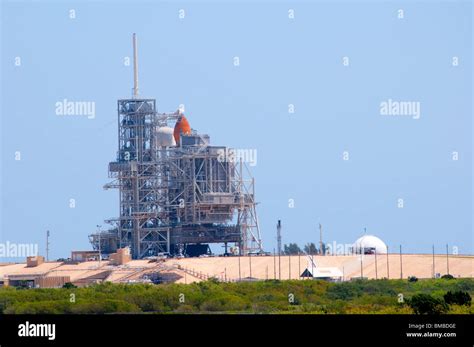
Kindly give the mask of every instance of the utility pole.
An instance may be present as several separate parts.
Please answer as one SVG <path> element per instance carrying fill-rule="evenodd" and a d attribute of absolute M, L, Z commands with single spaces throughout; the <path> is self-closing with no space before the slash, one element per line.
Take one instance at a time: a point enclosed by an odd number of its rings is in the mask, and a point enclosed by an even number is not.
<path fill-rule="evenodd" d="M 378 273 L 377 258 L 377 251 L 375 248 L 375 269 L 376 281 L 378 278 Z"/>
<path fill-rule="evenodd" d="M 448 244 L 446 244 L 446 253 L 447 269 L 447 273 L 449 276 L 449 255 Z"/>
<path fill-rule="evenodd" d="M 291 279 L 291 254 L 288 255 L 289 263 L 289 279 Z"/>
<path fill-rule="evenodd" d="M 319 224 L 320 238 L 319 245 L 320 253 L 321 255 L 325 255 L 325 250 L 323 250 L 323 243 L 322 230 L 322 226 L 320 222 Z"/>
<path fill-rule="evenodd" d="M 273 250 L 273 255 L 274 271 L 274 278 L 276 281 L 276 258 L 275 247 Z"/>
<path fill-rule="evenodd" d="M 389 276 L 389 249 L 387 245 L 387 254 L 386 252 L 387 258 L 387 279 L 391 278 Z"/>
<path fill-rule="evenodd" d="M 252 266 L 251 257 L 253 257 L 249 254 L 248 253 L 249 261 L 249 276 L 251 280 L 252 277 Z"/>
<path fill-rule="evenodd" d="M 241 281 L 241 250 L 242 248 L 239 249 L 238 262 L 238 269 L 239 277 L 239 281 Z"/>
<path fill-rule="evenodd" d="M 298 279 L 302 278 L 301 277 L 301 271 L 300 256 L 301 252 L 299 250 L 298 252 Z"/>
<path fill-rule="evenodd" d="M 102 233 L 101 229 L 101 225 L 97 225 L 97 226 L 99 233 L 99 267 L 101 267 L 102 254 L 101 251 L 101 233 Z"/>
<path fill-rule="evenodd" d="M 282 221 L 278 220 L 277 229 L 277 235 L 278 251 L 279 275 L 279 280 L 281 280 L 281 222 Z"/>
<path fill-rule="evenodd" d="M 402 247 L 400 244 L 400 278 L 403 279 L 403 275 L 402 260 Z"/>
<path fill-rule="evenodd" d="M 50 241 L 49 243 L 50 232 L 48 229 L 46 232 L 46 261 L 49 261 L 49 249 Z"/>
<path fill-rule="evenodd" d="M 360 259 L 360 265 L 361 279 L 363 279 L 363 255 L 361 252 Z"/>

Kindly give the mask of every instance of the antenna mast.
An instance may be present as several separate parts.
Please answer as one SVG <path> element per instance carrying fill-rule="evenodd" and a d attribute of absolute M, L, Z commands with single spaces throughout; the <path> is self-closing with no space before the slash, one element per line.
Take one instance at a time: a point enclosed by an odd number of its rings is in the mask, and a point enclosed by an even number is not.
<path fill-rule="evenodd" d="M 282 221 L 278 220 L 277 227 L 277 235 L 278 253 L 278 264 L 279 270 L 278 268 L 279 276 L 279 281 L 281 278 L 281 222 Z"/>
<path fill-rule="evenodd" d="M 133 61 L 134 67 L 134 79 L 133 96 L 134 98 L 138 97 L 139 92 L 138 81 L 138 66 L 137 47 L 137 42 L 136 35 L 137 34 L 133 33 L 133 55 L 134 63 Z"/>
<path fill-rule="evenodd" d="M 46 232 L 46 261 L 49 261 L 49 249 L 50 241 L 49 243 L 50 232 L 48 229 Z"/>
<path fill-rule="evenodd" d="M 277 238 L 278 252 L 279 256 L 281 253 L 281 222 L 282 221 L 278 220 L 277 227 Z"/>

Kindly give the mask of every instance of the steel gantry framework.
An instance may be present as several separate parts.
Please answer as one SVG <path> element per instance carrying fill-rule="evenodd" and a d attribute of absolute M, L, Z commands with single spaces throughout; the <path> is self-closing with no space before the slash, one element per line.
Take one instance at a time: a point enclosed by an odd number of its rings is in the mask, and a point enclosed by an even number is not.
<path fill-rule="evenodd" d="M 229 149 L 224 146 L 209 146 L 209 136 L 197 134 L 182 135 L 180 143 L 175 146 L 159 146 L 156 135 L 161 127 L 167 127 L 178 119 L 180 113 L 157 113 L 155 99 L 125 99 L 118 101 L 118 139 L 119 147 L 116 161 L 109 163 L 109 177 L 113 180 L 103 188 L 119 190 L 119 217 L 107 220 L 114 227 L 104 233 L 93 233 L 90 238 L 95 249 L 102 248 L 103 253 L 109 253 L 123 247 L 130 247 L 133 258 L 140 258 L 165 252 L 174 253 L 181 253 L 187 244 L 221 243 L 236 243 L 242 255 L 262 251 L 263 247 L 260 237 L 255 197 L 255 181 L 250 175 L 247 165 L 241 161 L 237 162 L 228 158 Z"/>
<path fill-rule="evenodd" d="M 100 249 L 105 253 L 110 253 L 119 248 L 130 247 L 132 256 L 136 259 L 161 253 L 182 253 L 187 244 L 235 243 L 241 255 L 263 251 L 256 210 L 255 183 L 245 163 L 228 159 L 229 148 L 221 146 L 210 146 L 209 135 L 202 135 L 189 131 L 180 134 L 178 143 L 171 137 L 171 141 L 163 142 L 159 135 L 173 133 L 172 126 L 184 116 L 180 111 L 172 113 L 157 113 L 155 99 L 139 98 L 136 34 L 133 36 L 134 76 L 133 98 L 118 100 L 118 149 L 116 161 L 109 163 L 109 177 L 113 180 L 103 187 L 119 189 L 119 217 L 105 221 L 113 226 L 108 231 L 92 233 L 89 237 L 94 249 Z"/>

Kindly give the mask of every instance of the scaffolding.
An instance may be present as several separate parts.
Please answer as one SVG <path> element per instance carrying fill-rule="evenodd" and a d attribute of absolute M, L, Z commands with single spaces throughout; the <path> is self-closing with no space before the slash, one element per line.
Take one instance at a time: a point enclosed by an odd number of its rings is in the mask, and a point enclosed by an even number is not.
<path fill-rule="evenodd" d="M 129 247 L 133 258 L 138 259 L 163 253 L 182 254 L 187 245 L 201 245 L 211 243 L 225 243 L 234 243 L 240 254 L 263 252 L 259 229 L 255 197 L 255 183 L 245 163 L 228 159 L 229 149 L 223 146 L 211 146 L 209 136 L 195 132 L 180 134 L 179 143 L 162 143 L 159 137 L 160 130 L 170 130 L 182 115 L 180 111 L 172 113 L 157 113 L 155 99 L 146 99 L 138 97 L 138 76 L 136 35 L 133 36 L 134 58 L 134 85 L 132 98 L 118 100 L 117 106 L 118 120 L 118 149 L 116 161 L 109 163 L 109 177 L 113 180 L 103 188 L 119 190 L 119 217 L 106 220 L 112 227 L 104 233 L 99 231 L 88 236 L 94 249 L 107 253 L 115 252 L 118 248 Z"/>

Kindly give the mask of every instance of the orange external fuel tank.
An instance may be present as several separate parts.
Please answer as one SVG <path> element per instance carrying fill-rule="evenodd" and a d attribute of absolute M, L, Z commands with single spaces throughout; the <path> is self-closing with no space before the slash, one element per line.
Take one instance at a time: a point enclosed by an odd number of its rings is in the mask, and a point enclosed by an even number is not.
<path fill-rule="evenodd" d="M 191 129 L 190 125 L 188 121 L 184 115 L 180 115 L 175 125 L 173 134 L 177 145 L 179 146 L 180 140 L 180 134 L 189 134 L 191 133 Z"/>

